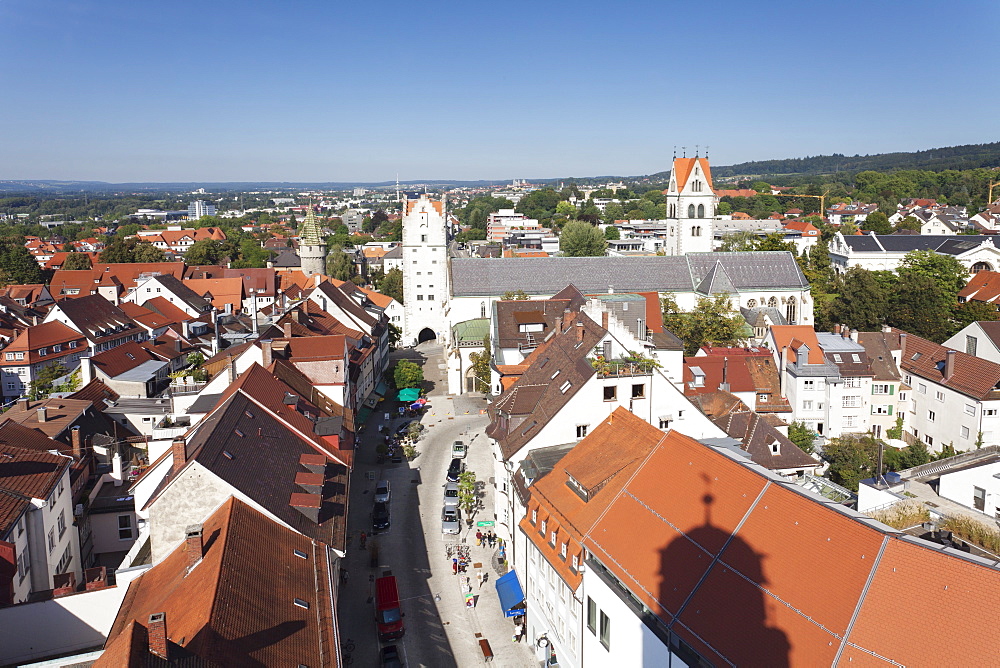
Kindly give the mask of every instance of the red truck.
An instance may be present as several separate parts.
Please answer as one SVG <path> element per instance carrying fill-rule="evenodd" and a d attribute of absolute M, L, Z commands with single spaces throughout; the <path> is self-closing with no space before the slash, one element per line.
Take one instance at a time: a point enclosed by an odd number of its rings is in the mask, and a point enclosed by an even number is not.
<path fill-rule="evenodd" d="M 405 630 L 401 612 L 396 579 L 393 575 L 379 578 L 375 582 L 376 594 L 375 598 L 376 604 L 376 619 L 379 639 L 385 641 L 402 638 Z"/>

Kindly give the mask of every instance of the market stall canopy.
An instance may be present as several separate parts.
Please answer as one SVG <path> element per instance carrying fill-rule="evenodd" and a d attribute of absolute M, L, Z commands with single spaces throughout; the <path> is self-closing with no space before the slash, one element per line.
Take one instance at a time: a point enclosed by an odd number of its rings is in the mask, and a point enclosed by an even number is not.
<path fill-rule="evenodd" d="M 419 398 L 420 394 L 419 388 L 406 388 L 398 391 L 398 400 L 405 402 L 414 402 Z"/>

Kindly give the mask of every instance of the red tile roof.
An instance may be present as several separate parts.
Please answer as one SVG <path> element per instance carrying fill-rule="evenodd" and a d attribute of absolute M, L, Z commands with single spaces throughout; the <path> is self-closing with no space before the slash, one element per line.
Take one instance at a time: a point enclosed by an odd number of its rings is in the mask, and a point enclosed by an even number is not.
<path fill-rule="evenodd" d="M 31 448 L 19 447 L 11 444 L 17 442 L 19 438 L 36 439 L 40 436 L 51 442 L 51 449 L 59 449 L 61 445 L 27 427 L 8 421 L 0 425 L 0 485 L 0 489 L 27 497 L 43 500 L 48 498 L 72 461 L 69 457 Z"/>
<path fill-rule="evenodd" d="M 335 596 L 329 585 L 336 580 L 326 546 L 283 526 L 232 496 L 201 525 L 205 552 L 195 568 L 189 568 L 188 546 L 182 544 L 165 559 L 130 584 L 107 640 L 104 653 L 94 664 L 96 668 L 147 665 L 150 658 L 145 626 L 153 613 L 164 613 L 167 636 L 176 659 L 190 659 L 182 665 L 340 666 L 335 611 L 331 603 Z M 295 599 L 303 600 L 305 606 L 296 605 Z"/>
<path fill-rule="evenodd" d="M 730 360 L 727 356 L 704 356 L 702 357 L 685 357 L 683 373 L 684 385 L 683 391 L 686 396 L 694 396 L 715 391 L 723 381 L 724 376 L 730 387 L 729 392 L 754 392 L 756 387 L 744 361 L 745 357 L 739 355 Z M 700 386 L 694 386 L 693 382 L 695 378 L 691 367 L 699 367 L 704 373 L 704 384 Z"/>
<path fill-rule="evenodd" d="M 807 364 L 822 364 L 826 361 L 824 355 L 812 326 L 804 325 L 777 325 L 771 327 L 771 332 L 774 338 L 778 353 L 787 345 L 789 349 L 789 362 L 797 360 L 797 350 L 804 344 L 809 347 Z"/>
<path fill-rule="evenodd" d="M 687 184 L 696 164 L 700 165 L 707 185 L 707 189 L 712 190 L 712 181 L 709 163 L 707 158 L 701 157 L 696 158 L 675 158 L 673 162 L 673 175 L 678 191 L 682 190 Z"/>
<path fill-rule="evenodd" d="M 114 378 L 149 361 L 158 361 L 159 358 L 143 347 L 137 342 L 133 341 L 92 356 L 92 364 L 110 378 Z"/>
<path fill-rule="evenodd" d="M 1000 272 L 986 271 L 980 271 L 973 276 L 962 290 L 958 294 L 959 297 L 968 300 L 984 302 L 996 302 L 1000 297 Z"/>

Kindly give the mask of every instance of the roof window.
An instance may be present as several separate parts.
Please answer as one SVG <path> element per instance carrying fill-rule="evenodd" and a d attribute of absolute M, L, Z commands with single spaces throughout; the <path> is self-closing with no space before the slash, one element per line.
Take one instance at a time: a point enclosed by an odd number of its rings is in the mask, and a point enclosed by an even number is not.
<path fill-rule="evenodd" d="M 852 361 L 855 363 L 861 363 L 860 355 L 856 354 L 852 354 Z"/>
<path fill-rule="evenodd" d="M 294 549 L 293 554 L 298 557 L 303 559 L 307 559 L 308 555 L 303 551 L 302 550 Z"/>
<path fill-rule="evenodd" d="M 570 389 L 572 385 L 570 381 L 566 380 L 560 387 L 560 391 L 561 393 L 565 393 Z"/>
<path fill-rule="evenodd" d="M 233 460 L 234 456 L 229 452 L 230 451 L 224 450 L 222 454 L 228 459 Z"/>
<path fill-rule="evenodd" d="M 923 353 L 917 352 L 911 356 L 911 361 L 915 361 L 919 360 Z"/>
<path fill-rule="evenodd" d="M 842 363 L 843 361 L 842 357 L 840 354 L 834 353 L 836 354 L 833 354 L 834 361 L 838 364 Z"/>
<path fill-rule="evenodd" d="M 308 602 L 302 599 L 298 598 L 294 598 L 294 605 L 308 610 L 310 606 Z"/>
<path fill-rule="evenodd" d="M 242 438 L 246 435 L 241 431 L 241 430 L 237 428 L 238 429 L 234 429 L 234 434 Z"/>

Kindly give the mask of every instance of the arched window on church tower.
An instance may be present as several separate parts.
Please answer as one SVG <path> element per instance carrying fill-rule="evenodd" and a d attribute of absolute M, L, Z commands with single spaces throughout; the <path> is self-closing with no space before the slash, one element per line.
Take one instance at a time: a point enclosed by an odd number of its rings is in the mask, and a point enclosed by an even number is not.
<path fill-rule="evenodd" d="M 485 318 L 486 316 L 486 306 L 485 301 L 481 301 L 481 318 Z"/>
<path fill-rule="evenodd" d="M 704 218 L 705 216 L 705 208 L 703 204 L 699 204 L 697 209 L 698 213 L 698 218 Z"/>
<path fill-rule="evenodd" d="M 670 208 L 670 218 L 676 218 L 676 205 L 671 203 Z"/>
<path fill-rule="evenodd" d="M 699 226 L 693 226 L 691 229 L 691 235 L 694 237 L 699 237 L 701 236 L 702 228 Z"/>
<path fill-rule="evenodd" d="M 768 301 L 767 306 L 773 308 L 778 306 L 778 301 L 776 297 L 772 296 Z"/>
<path fill-rule="evenodd" d="M 694 218 L 695 216 L 695 207 L 692 203 L 688 208 L 688 218 Z"/>
<path fill-rule="evenodd" d="M 790 324 L 796 324 L 797 318 L 797 308 L 796 301 L 794 297 L 789 297 L 786 307 L 786 321 Z"/>

